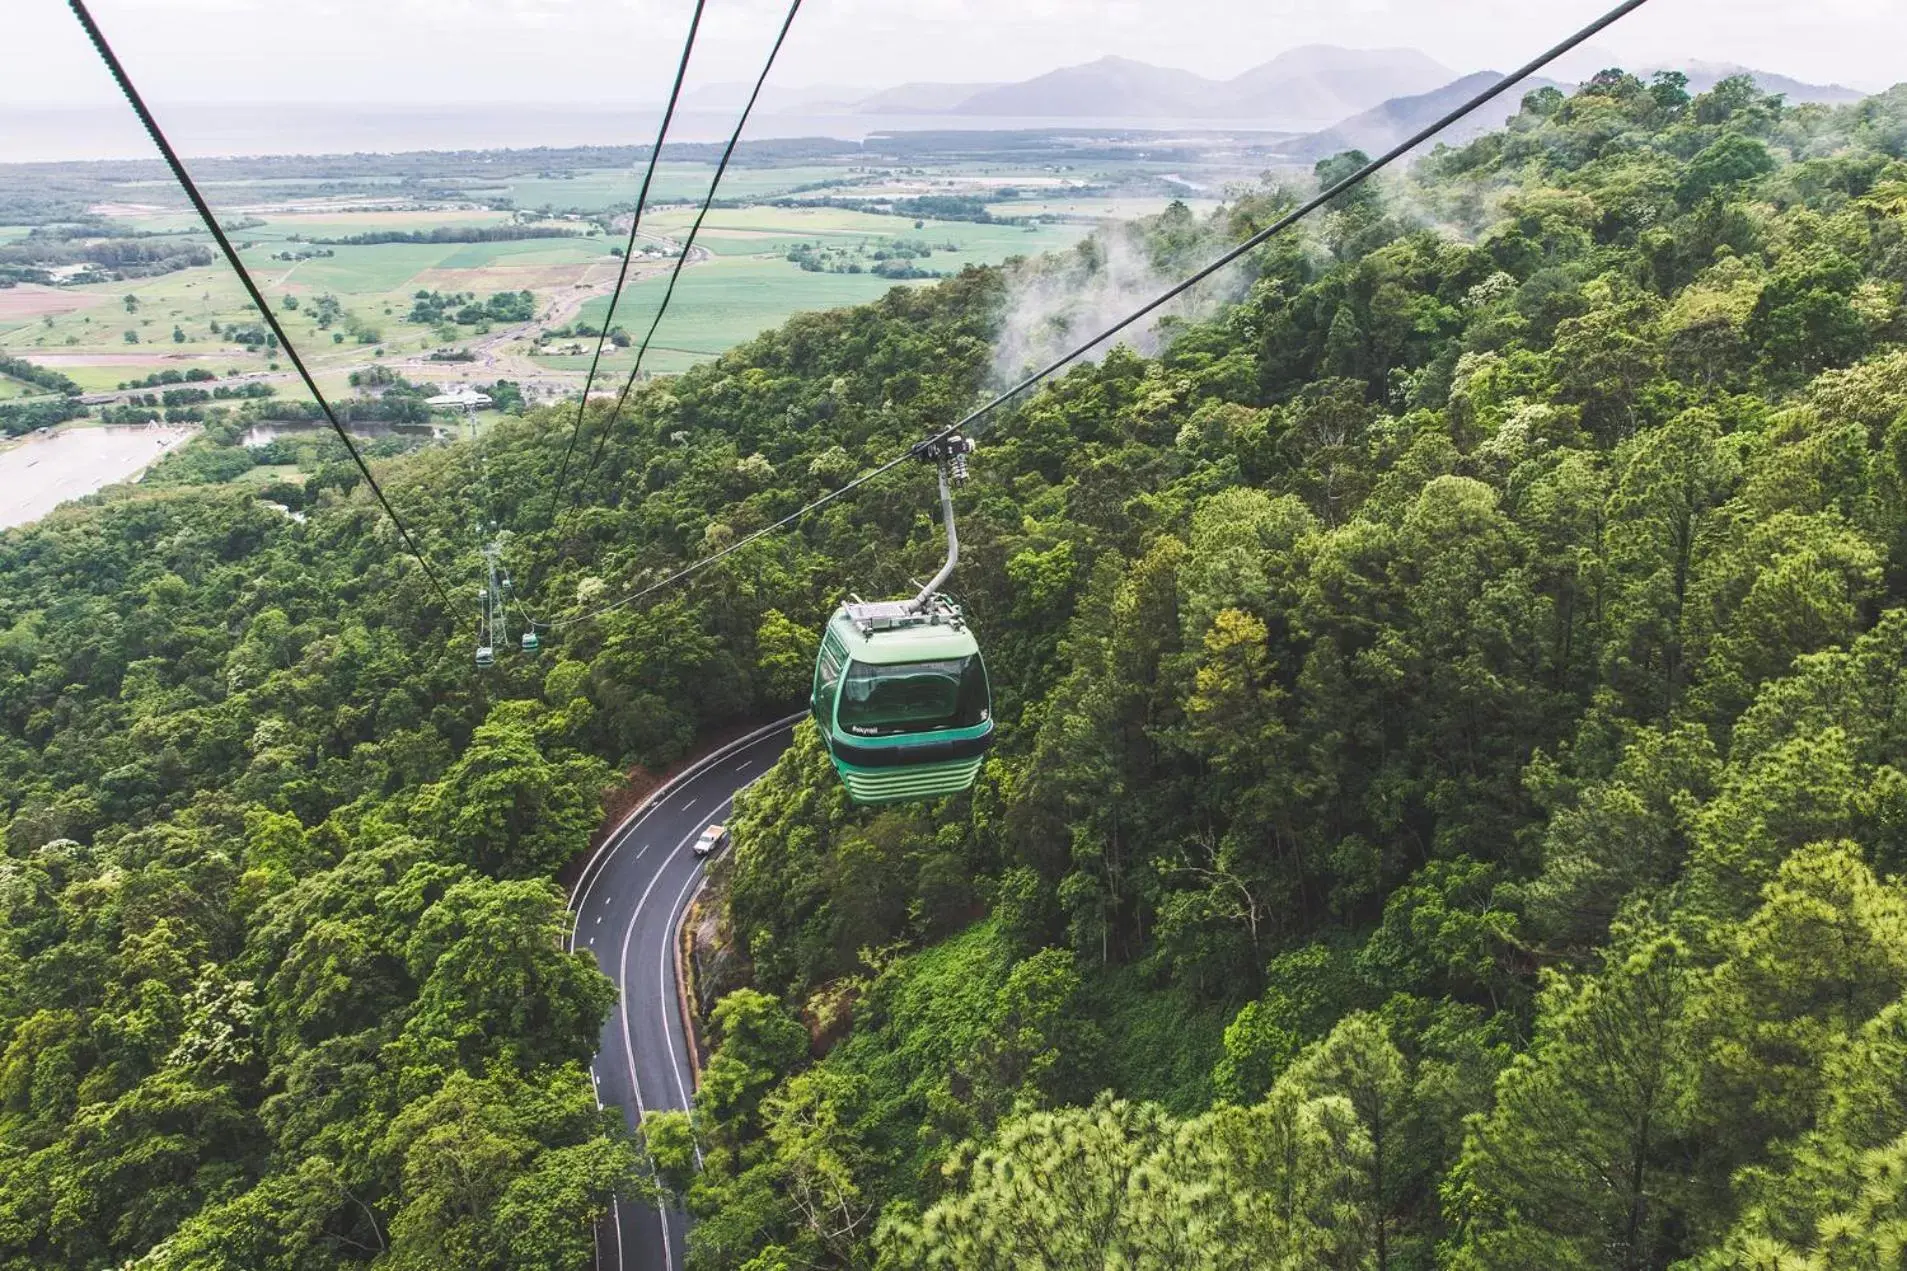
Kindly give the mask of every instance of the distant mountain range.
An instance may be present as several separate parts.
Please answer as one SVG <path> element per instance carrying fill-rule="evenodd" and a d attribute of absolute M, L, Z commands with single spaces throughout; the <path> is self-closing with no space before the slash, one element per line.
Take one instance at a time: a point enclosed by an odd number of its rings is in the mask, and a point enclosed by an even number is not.
<path fill-rule="evenodd" d="M 1413 49 L 1358 49 L 1314 45 L 1296 48 L 1229 80 L 1208 79 L 1193 72 L 1112 56 L 1011 83 L 915 82 L 877 90 L 852 86 L 768 87 L 760 106 L 765 113 L 885 117 L 914 115 L 973 119 L 976 130 L 999 126 L 1001 120 L 1208 122 L 1302 135 L 1289 149 L 1294 158 L 1325 155 L 1356 147 L 1371 152 L 1387 148 L 1467 99 L 1493 78 L 1491 71 L 1462 75 Z M 1676 67 L 1689 77 L 1691 91 L 1704 92 L 1729 75 L 1751 74 L 1765 91 L 1783 94 L 1792 102 L 1837 104 L 1858 100 L 1865 94 L 1846 86 L 1810 84 L 1781 74 L 1733 65 L 1690 60 Z M 1557 80 L 1532 80 L 1494 106 L 1452 129 L 1445 137 L 1457 143 L 1496 127 L 1517 111 L 1523 93 L 1547 84 L 1566 89 L 1589 66 L 1622 63 L 1610 50 L 1593 47 L 1572 58 Z M 715 84 L 696 90 L 684 100 L 693 109 L 731 109 L 746 99 L 747 84 Z M 1660 67 L 1638 71 L 1645 78 Z"/>
<path fill-rule="evenodd" d="M 1689 76 L 1689 90 L 1699 93 L 1708 91 L 1723 79 L 1744 74 L 1752 76 L 1764 92 L 1784 95 L 1791 103 L 1843 104 L 1863 99 L 1866 93 L 1838 84 L 1818 85 L 1800 81 L 1781 74 L 1758 70 L 1734 64 L 1690 61 L 1674 68 Z"/>
<path fill-rule="evenodd" d="M 908 83 L 881 91 L 861 99 L 854 104 L 854 113 L 887 115 L 900 114 L 949 114 L 958 112 L 963 103 L 976 96 L 1003 87 L 997 84 L 971 83 Z"/>
<path fill-rule="evenodd" d="M 1501 77 L 1499 72 L 1481 72 L 1461 78 L 1425 94 L 1394 98 L 1324 130 L 1302 137 L 1282 149 L 1293 159 L 1312 161 L 1355 149 L 1374 155 L 1386 151 L 1461 105 Z M 1524 95 L 1546 86 L 1567 90 L 1567 86 L 1536 77 L 1503 94 L 1497 101 L 1444 130 L 1437 139 L 1449 145 L 1460 145 L 1499 127 L 1519 112 Z"/>
<path fill-rule="evenodd" d="M 1281 148 L 1290 158 L 1310 162 L 1355 148 L 1374 155 L 1389 149 L 1438 120 L 1500 78 L 1500 72 L 1488 71 L 1463 77 L 1427 93 L 1393 98 L 1321 131 L 1301 137 Z M 1694 62 L 1677 68 L 1689 77 L 1690 91 L 1706 92 L 1724 79 L 1741 74 L 1751 75 L 1763 91 L 1784 94 L 1790 102 L 1838 104 L 1862 99 L 1865 94 L 1839 85 L 1812 85 L 1784 76 L 1732 65 Z M 1436 141 L 1458 146 L 1497 128 L 1519 111 L 1523 96 L 1546 86 L 1569 92 L 1573 85 L 1538 77 L 1524 81 L 1491 104 L 1439 133 Z"/>
<path fill-rule="evenodd" d="M 1311 45 L 1289 51 L 1228 81 L 1211 80 L 1191 72 L 1118 57 L 1108 57 L 1009 84 L 904 84 L 855 102 L 856 114 L 915 113 L 997 118 L 1148 119 L 1253 121 L 1270 130 L 1314 129 L 1399 96 L 1422 93 L 1450 81 L 1456 73 L 1420 52 L 1406 49 L 1355 50 Z"/>
<path fill-rule="evenodd" d="M 1020 83 L 1005 85 L 973 95 L 955 109 L 962 115 L 1036 117 L 1058 116 L 1174 118 L 1207 114 L 1211 96 L 1221 86 L 1188 71 L 1157 66 L 1120 57 L 1106 57 L 1087 64 L 1058 69 Z"/>

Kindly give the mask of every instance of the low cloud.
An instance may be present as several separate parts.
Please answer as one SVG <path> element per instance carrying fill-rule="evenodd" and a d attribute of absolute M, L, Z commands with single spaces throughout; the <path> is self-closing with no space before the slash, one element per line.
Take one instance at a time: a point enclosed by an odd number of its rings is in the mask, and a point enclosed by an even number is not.
<path fill-rule="evenodd" d="M 1181 266 L 1166 270 L 1156 263 L 1137 227 L 1123 226 L 1098 231 L 1071 252 L 1027 263 L 1009 276 L 1007 302 L 995 345 L 993 376 L 1004 388 L 1078 347 L 1179 283 L 1189 270 Z M 1169 340 L 1161 320 L 1170 317 L 1196 321 L 1207 318 L 1242 295 L 1250 280 L 1242 267 L 1224 271 L 1108 338 L 1095 343 L 1076 360 L 1093 362 L 1113 346 L 1124 344 L 1147 356 L 1158 352 Z M 1199 258 L 1215 256 L 1220 248 L 1214 246 Z"/>

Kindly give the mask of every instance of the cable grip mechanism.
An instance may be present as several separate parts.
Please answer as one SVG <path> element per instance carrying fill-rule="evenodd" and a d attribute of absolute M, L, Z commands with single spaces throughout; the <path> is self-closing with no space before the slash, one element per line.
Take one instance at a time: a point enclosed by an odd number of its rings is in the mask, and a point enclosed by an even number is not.
<path fill-rule="evenodd" d="M 942 467 L 956 484 L 965 482 L 968 477 L 968 457 L 975 449 L 975 442 L 957 432 L 939 435 L 917 444 L 910 452 L 912 457 Z"/>

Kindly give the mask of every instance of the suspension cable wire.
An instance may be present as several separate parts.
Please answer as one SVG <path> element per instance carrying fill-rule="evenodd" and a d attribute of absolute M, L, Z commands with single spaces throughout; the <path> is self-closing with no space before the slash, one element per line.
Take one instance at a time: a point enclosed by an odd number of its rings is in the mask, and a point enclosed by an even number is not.
<path fill-rule="evenodd" d="M 316 382 L 199 189 L 82 0 L 68 0 L 71 8 L 146 130 L 279 343 L 281 349 L 291 361 L 407 548 L 446 607 L 455 608 L 449 594 L 407 527 L 378 484 L 369 467 Z"/>
<path fill-rule="evenodd" d="M 948 427 L 780 519 L 621 598 L 573 616 L 543 624 L 554 629 L 581 623 L 639 602 L 653 594 L 700 573 L 755 542 L 801 520 L 915 457 L 920 451 L 973 425 L 1122 331 L 1274 237 L 1286 231 L 1346 191 L 1355 188 L 1448 128 L 1646 4 L 1648 0 L 1626 0 L 1518 69 L 1508 73 L 1454 109 L 1228 251 L 1203 268 L 1069 352 L 1000 393 Z"/>
<path fill-rule="evenodd" d="M 587 481 L 602 457 L 607 440 L 639 377 L 644 358 L 668 309 L 680 278 L 750 118 L 799 12 L 803 0 L 791 0 L 790 6 L 766 60 L 722 153 L 709 187 L 673 268 L 659 307 L 638 349 L 635 363 L 604 425 L 595 450 L 579 481 L 572 507 L 579 504 Z M 554 624 L 535 618 L 519 598 L 519 611 L 531 629 L 550 629 Z M 534 583 L 523 592 L 534 593 Z"/>
<path fill-rule="evenodd" d="M 656 592 L 669 587 L 705 570 L 727 556 L 804 518 L 912 459 L 914 452 L 910 449 L 776 521 L 752 532 L 710 556 L 700 559 L 625 597 L 571 617 L 538 623 L 549 629 L 564 628 L 593 619 L 636 603 Z"/>
<path fill-rule="evenodd" d="M 605 423 L 590 461 L 579 480 L 576 501 L 580 501 L 586 483 L 603 456 L 607 441 L 640 375 L 644 358 L 672 300 L 678 282 L 694 248 L 697 237 L 717 195 L 723 178 L 772 69 L 801 7 L 802 0 L 792 0 L 781 28 L 725 147 L 708 190 L 670 275 L 662 300 L 638 349 L 635 362 Z"/>
<path fill-rule="evenodd" d="M 552 520 L 555 514 L 573 454 L 584 425 L 589 393 L 593 385 L 639 237 L 640 224 L 665 141 L 680 99 L 707 0 L 696 0 L 671 89 L 639 190 L 629 234 L 608 308 L 599 331 L 598 340 L 578 405 L 576 418 L 552 491 Z"/>
<path fill-rule="evenodd" d="M 1333 201 L 1337 196 L 1360 185 L 1428 141 L 1644 5 L 1648 0 L 1625 1 L 1518 69 L 1507 74 L 1427 126 L 1235 246 L 1204 267 L 1080 345 L 1013 385 L 929 439 L 929 444 L 956 434 L 1039 384 L 1106 341 Z"/>

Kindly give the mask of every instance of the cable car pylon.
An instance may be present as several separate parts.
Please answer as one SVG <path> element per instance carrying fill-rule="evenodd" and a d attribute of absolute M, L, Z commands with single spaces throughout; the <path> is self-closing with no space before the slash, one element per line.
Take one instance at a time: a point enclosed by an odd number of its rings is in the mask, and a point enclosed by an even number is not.
<path fill-rule="evenodd" d="M 475 657 L 476 665 L 485 669 L 495 664 L 495 647 L 508 641 L 504 589 L 508 587 L 507 577 L 503 577 L 499 568 L 501 544 L 499 539 L 492 537 L 483 547 L 487 582 L 480 594 L 484 611 L 480 640 Z"/>
<path fill-rule="evenodd" d="M 475 661 L 480 669 L 494 666 L 497 647 L 508 645 L 507 614 L 513 584 L 500 564 L 504 537 L 494 520 L 475 526 L 485 564 L 485 584 L 479 593 L 482 612 Z M 427 399 L 427 405 L 462 409 L 466 421 L 467 439 L 478 462 L 480 495 L 484 507 L 494 513 L 495 501 L 486 458 L 478 437 L 477 410 L 492 403 L 492 397 L 467 386 Z M 527 655 L 539 652 L 541 643 L 532 629 L 522 633 L 521 648 Z"/>

